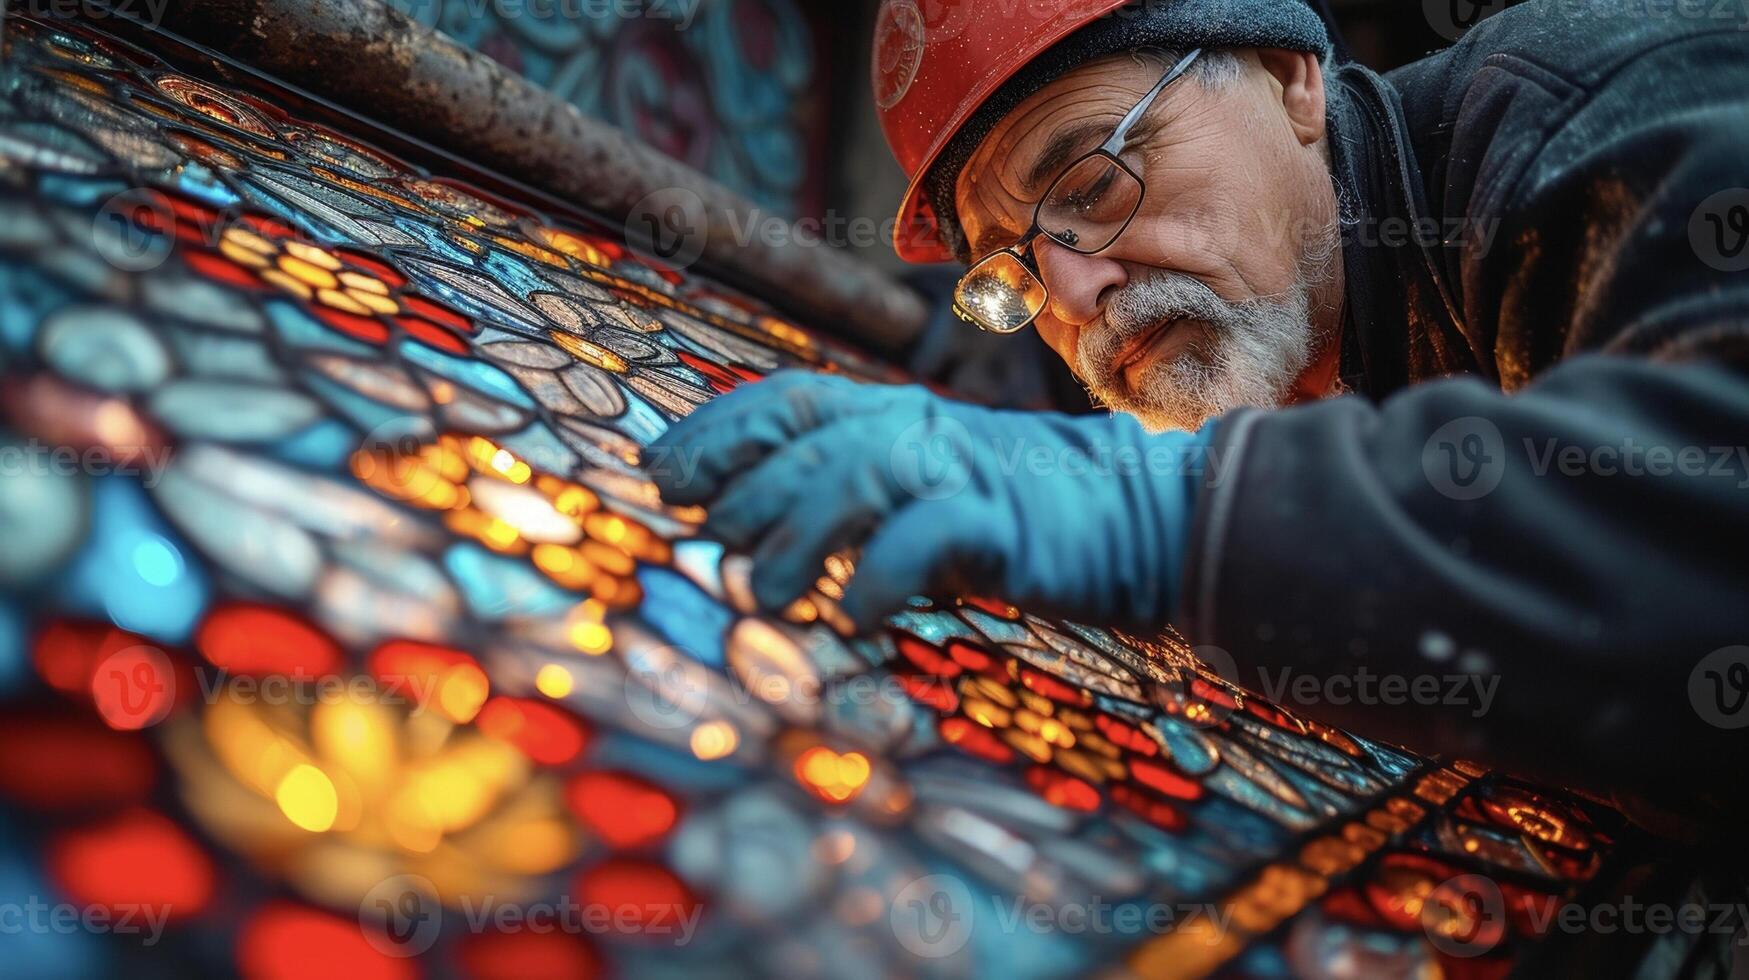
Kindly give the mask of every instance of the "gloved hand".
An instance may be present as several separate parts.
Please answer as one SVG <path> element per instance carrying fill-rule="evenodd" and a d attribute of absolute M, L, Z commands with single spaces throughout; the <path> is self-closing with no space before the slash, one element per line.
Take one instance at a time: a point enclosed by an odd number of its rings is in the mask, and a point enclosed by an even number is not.
<path fill-rule="evenodd" d="M 678 505 L 709 504 L 704 532 L 751 554 L 753 595 L 767 610 L 781 610 L 820 577 L 825 556 L 848 545 L 864 546 L 841 606 L 859 628 L 869 629 L 915 594 L 973 594 L 999 597 L 1029 609 L 1091 622 L 1158 628 L 1170 617 L 1180 584 L 1197 485 L 1204 481 L 1206 447 L 1213 432 L 1148 434 L 1133 418 L 997 411 L 941 398 L 918 386 L 888 386 L 791 371 L 734 391 L 700 408 L 645 449 L 644 459 L 664 499 Z"/>

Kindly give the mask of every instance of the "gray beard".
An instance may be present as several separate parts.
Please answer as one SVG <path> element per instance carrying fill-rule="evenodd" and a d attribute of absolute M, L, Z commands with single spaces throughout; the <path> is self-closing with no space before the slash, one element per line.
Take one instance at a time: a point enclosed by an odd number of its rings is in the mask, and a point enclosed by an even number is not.
<path fill-rule="evenodd" d="M 1296 380 L 1311 364 L 1320 346 L 1309 316 L 1313 286 L 1329 274 L 1334 248 L 1316 247 L 1305 258 L 1295 282 L 1285 293 L 1233 303 L 1226 301 L 1199 280 L 1166 270 L 1155 270 L 1121 288 L 1105 305 L 1103 329 L 1081 331 L 1077 345 L 1075 371 L 1093 398 L 1114 410 L 1132 415 L 1152 430 L 1180 429 L 1194 431 L 1210 419 L 1240 407 L 1275 408 L 1286 401 Z M 1209 330 L 1170 361 L 1149 366 L 1138 377 L 1134 391 L 1113 367 L 1114 358 L 1128 341 L 1161 322 L 1178 317 L 1202 322 Z"/>

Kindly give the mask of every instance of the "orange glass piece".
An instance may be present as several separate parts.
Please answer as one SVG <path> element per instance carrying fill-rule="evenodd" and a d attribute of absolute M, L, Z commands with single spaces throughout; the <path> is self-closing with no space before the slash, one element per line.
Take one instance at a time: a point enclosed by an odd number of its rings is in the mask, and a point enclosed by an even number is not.
<path fill-rule="evenodd" d="M 220 606 L 211 611 L 198 630 L 195 639 L 196 646 L 211 663 L 232 674 L 247 676 L 286 675 L 315 678 L 336 673 L 342 665 L 341 649 L 325 633 L 285 610 L 267 605 L 237 602 Z"/>
<path fill-rule="evenodd" d="M 112 910 L 151 908 L 176 921 L 199 914 L 211 900 L 215 885 L 215 870 L 210 859 L 196 842 L 161 813 L 136 807 L 97 824 L 58 832 L 49 842 L 47 866 L 58 885 L 75 901 Z"/>
<path fill-rule="evenodd" d="M 237 946 L 238 970 L 252 980 L 299 980 L 310 977 L 345 978 L 349 980 L 412 980 L 419 974 L 412 960 L 390 956 L 380 949 L 394 949 L 394 943 L 385 935 L 377 935 L 375 945 L 356 915 L 346 917 L 287 902 L 275 902 L 259 910 L 242 929 Z"/>
<path fill-rule="evenodd" d="M 565 790 L 565 802 L 580 821 L 611 847 L 623 850 L 659 842 L 674 826 L 680 811 L 673 797 L 652 782 L 624 773 L 595 771 L 578 774 L 569 781 Z"/>
<path fill-rule="evenodd" d="M 531 699 L 497 696 L 487 702 L 477 718 L 477 727 L 487 735 L 510 743 L 536 762 L 548 765 L 560 765 L 576 757 L 586 745 L 588 733 L 582 721 L 554 706 Z"/>

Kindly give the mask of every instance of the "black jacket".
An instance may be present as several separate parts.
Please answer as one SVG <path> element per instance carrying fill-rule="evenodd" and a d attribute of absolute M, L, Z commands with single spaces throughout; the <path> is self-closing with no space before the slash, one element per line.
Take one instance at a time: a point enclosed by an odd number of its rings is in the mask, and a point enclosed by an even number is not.
<path fill-rule="evenodd" d="M 1749 274 L 1749 228 L 1749 38 L 1736 5 L 1647 4 L 1654 12 L 1628 16 L 1629 3 L 1532 2 L 1484 21 L 1453 47 L 1385 76 L 1347 65 L 1329 75 L 1332 164 L 1346 210 L 1343 378 L 1356 394 L 1281 411 L 1236 413 L 1219 423 L 1211 484 L 1201 496 L 1181 619 L 1189 638 L 1226 651 L 1243 686 L 1275 694 L 1288 709 L 1449 757 L 1461 757 L 1692 815 L 1749 797 L 1749 726 L 1749 673 L 1749 650 L 1708 655 L 1749 641 Z M 1370 674 L 1373 704 L 1356 701 Z M 1401 677 L 1387 696 L 1380 677 Z"/>

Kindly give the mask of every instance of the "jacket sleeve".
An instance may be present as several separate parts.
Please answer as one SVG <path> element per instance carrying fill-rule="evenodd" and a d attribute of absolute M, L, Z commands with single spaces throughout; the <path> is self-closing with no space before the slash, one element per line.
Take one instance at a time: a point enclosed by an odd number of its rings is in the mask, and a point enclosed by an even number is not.
<path fill-rule="evenodd" d="M 1531 134 L 1541 153 L 1496 144 L 1451 162 L 1480 175 L 1464 191 L 1472 217 L 1500 222 L 1492 251 L 1463 256 L 1460 293 L 1467 329 L 1493 379 L 1446 379 L 1420 384 L 1375 404 L 1356 397 L 1226 418 L 1217 439 L 1211 478 L 1201 495 L 1180 619 L 1191 640 L 1226 651 L 1244 685 L 1300 713 L 1432 753 L 1462 757 L 1586 789 L 1631 795 L 1661 808 L 1704 817 L 1748 798 L 1749 652 L 1749 623 L 1749 271 L 1729 271 L 1734 203 L 1749 224 L 1749 194 L 1717 196 L 1749 185 L 1749 140 L 1742 84 L 1718 80 L 1720 96 L 1674 106 L 1649 88 L 1679 75 L 1688 52 L 1597 99 L 1555 132 Z M 1706 213 L 1718 213 L 1728 238 L 1714 242 Z M 1743 41 L 1702 42 L 1724 44 L 1742 62 Z M 1502 156 L 1532 161 L 1512 168 L 1496 166 Z"/>

